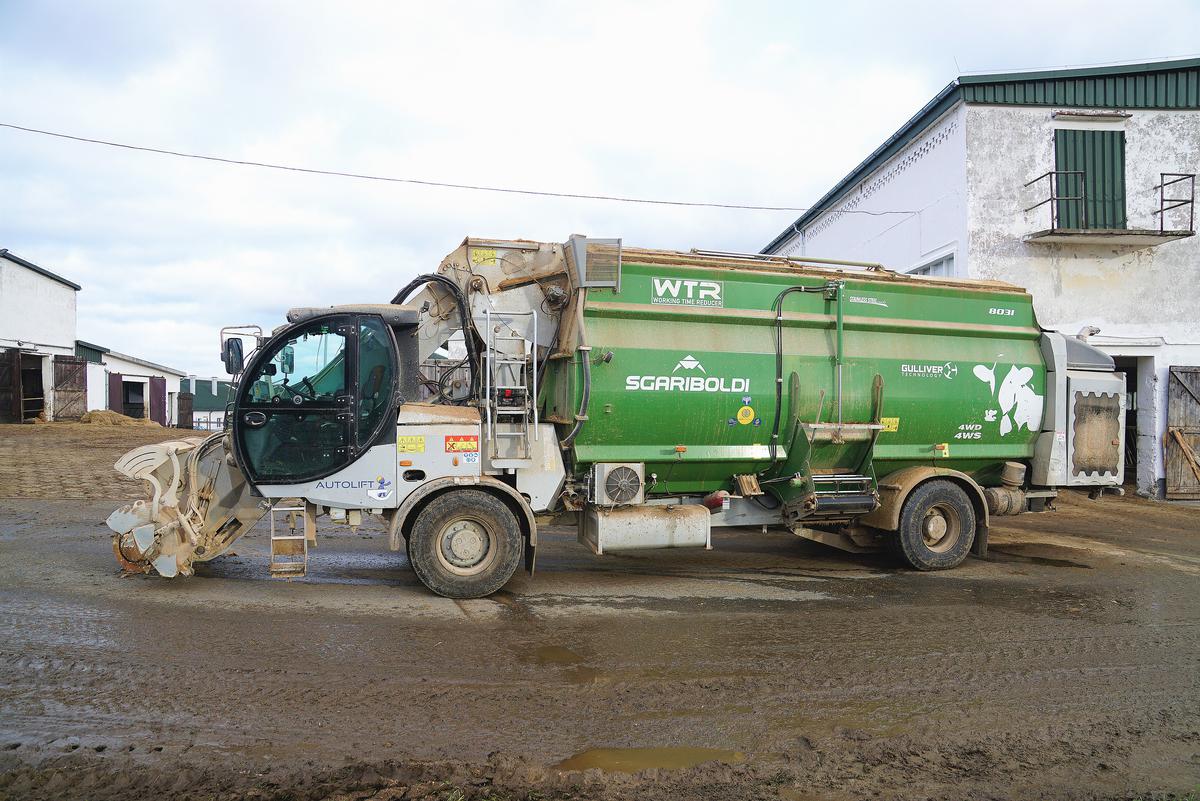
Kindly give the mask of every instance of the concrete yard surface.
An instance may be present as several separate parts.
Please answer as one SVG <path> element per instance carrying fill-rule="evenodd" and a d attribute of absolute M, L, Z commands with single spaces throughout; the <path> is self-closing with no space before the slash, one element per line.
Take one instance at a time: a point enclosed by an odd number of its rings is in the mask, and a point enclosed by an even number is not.
<path fill-rule="evenodd" d="M 1126 498 L 1063 495 L 1055 512 L 994 520 L 991 555 L 948 572 L 916 574 L 883 555 L 847 555 L 780 532 L 720 531 L 711 550 L 656 551 L 595 557 L 566 529 L 545 529 L 534 578 L 521 573 L 492 599 L 454 602 L 426 592 L 378 527 L 323 529 L 306 578 L 287 581 L 268 577 L 265 524 L 189 579 L 120 576 L 103 519 L 128 496 L 121 485 L 115 497 L 78 500 L 0 499 L 0 798 L 591 799 L 1115 799 L 1185 797 L 1200 785 L 1200 510 Z M 21 440 L 40 474 L 58 474 L 67 496 L 76 484 L 66 453 Z M 116 459 L 120 442 L 106 442 L 88 460 Z"/>

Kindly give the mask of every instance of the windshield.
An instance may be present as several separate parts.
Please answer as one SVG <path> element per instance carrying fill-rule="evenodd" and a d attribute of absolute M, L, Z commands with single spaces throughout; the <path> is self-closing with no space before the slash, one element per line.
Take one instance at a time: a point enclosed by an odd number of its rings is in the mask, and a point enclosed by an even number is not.
<path fill-rule="evenodd" d="M 254 378 L 247 401 L 251 403 L 290 403 L 298 405 L 308 402 L 332 402 L 347 391 L 345 361 L 346 338 L 330 322 L 324 322 L 292 335 L 279 345 L 271 359 L 262 364 Z"/>

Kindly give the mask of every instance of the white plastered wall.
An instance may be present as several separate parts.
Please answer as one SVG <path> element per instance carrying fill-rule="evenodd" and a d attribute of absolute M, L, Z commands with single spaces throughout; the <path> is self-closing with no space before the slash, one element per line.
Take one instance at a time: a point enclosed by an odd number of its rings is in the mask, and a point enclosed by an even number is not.
<path fill-rule="evenodd" d="M 776 254 L 875 262 L 904 273 L 953 253 L 957 275 L 964 275 L 966 231 L 965 105 L 958 103 L 888 161 L 861 180 L 829 210 L 808 223 L 774 250 Z"/>
<path fill-rule="evenodd" d="M 107 409 L 107 372 L 103 364 L 89 362 L 86 366 L 86 379 L 87 407 L 88 411 Z"/>
<path fill-rule="evenodd" d="M 966 115 L 968 242 L 970 277 L 1010 281 L 1030 289 L 1040 325 L 1074 336 L 1088 325 L 1101 330 L 1091 341 L 1111 355 L 1151 358 L 1154 372 L 1139 376 L 1139 405 L 1138 488 L 1142 493 L 1159 494 L 1164 473 L 1162 438 L 1165 432 L 1167 371 L 1171 365 L 1200 365 L 1200 330 L 1195 309 L 1200 308 L 1200 240 L 1196 237 L 1150 246 L 1039 244 L 1022 239 L 1028 234 L 1051 227 L 1047 204 L 1027 213 L 1025 209 L 1047 196 L 1045 184 L 1024 189 L 1023 184 L 1054 168 L 1053 140 L 1055 127 L 1124 129 L 1126 142 L 1126 206 L 1129 229 L 1158 229 L 1158 188 L 1161 172 L 1200 173 L 1200 111 L 1130 111 L 1127 120 L 1086 122 L 1054 118 L 1052 107 L 968 106 Z M 1168 229 L 1188 226 L 1186 211 L 1168 220 Z M 1148 459 L 1153 470 L 1142 467 Z"/>

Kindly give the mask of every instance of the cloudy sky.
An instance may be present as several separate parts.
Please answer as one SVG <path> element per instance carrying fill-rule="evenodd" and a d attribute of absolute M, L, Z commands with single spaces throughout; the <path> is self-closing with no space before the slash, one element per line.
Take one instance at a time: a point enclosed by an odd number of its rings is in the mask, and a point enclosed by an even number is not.
<path fill-rule="evenodd" d="M 798 207 L 813 202 L 954 77 L 962 72 L 1058 66 L 1188 55 L 1196 52 L 1200 2 L 1145 0 L 1139 4 L 1040 0 L 920 2 L 537 2 L 486 3 L 0 2 L 0 122 L 161 148 L 362 173 L 541 190 Z M 559 240 L 576 231 L 650 247 L 758 250 L 797 215 L 789 212 L 708 210 L 492 194 L 304 175 L 194 161 L 71 142 L 0 128 L 0 246 L 80 283 L 78 337 L 202 375 L 218 374 L 217 329 L 228 323 L 279 324 L 288 306 L 385 301 L 415 273 L 429 271 L 467 235 Z"/>

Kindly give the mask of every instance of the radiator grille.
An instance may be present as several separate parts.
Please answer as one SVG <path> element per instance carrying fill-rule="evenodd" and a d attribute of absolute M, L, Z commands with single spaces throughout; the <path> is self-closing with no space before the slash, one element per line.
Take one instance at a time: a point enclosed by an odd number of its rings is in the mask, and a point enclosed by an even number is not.
<path fill-rule="evenodd" d="M 1116 474 L 1120 471 L 1122 455 L 1120 423 L 1121 407 L 1119 395 L 1111 393 L 1074 392 L 1074 425 L 1072 436 L 1071 458 L 1073 476 L 1092 474 Z"/>

